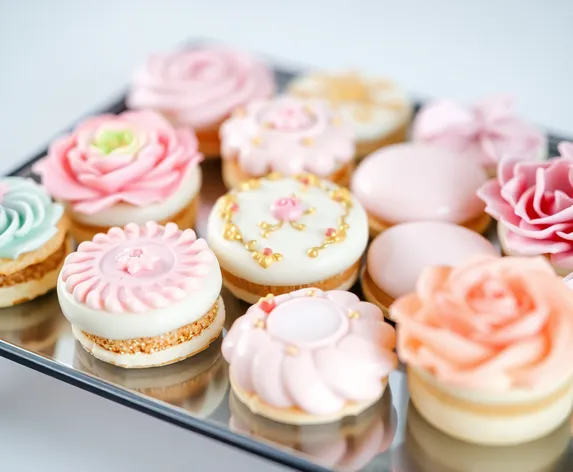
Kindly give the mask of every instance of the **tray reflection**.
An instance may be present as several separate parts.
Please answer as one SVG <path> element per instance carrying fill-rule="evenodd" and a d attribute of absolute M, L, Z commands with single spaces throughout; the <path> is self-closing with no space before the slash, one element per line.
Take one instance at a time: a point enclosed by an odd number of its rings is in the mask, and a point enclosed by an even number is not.
<path fill-rule="evenodd" d="M 61 363 L 122 389 L 126 389 L 166 404 L 177 410 L 223 427 L 235 434 L 253 438 L 294 455 L 303 457 L 320 466 L 342 471 L 430 472 L 480 472 L 511 471 L 538 472 L 542 471 L 569 472 L 573 469 L 570 449 L 570 426 L 566 425 L 548 437 L 531 444 L 512 448 L 484 448 L 462 443 L 445 436 L 426 423 L 408 403 L 406 379 L 402 371 L 396 371 L 390 377 L 389 388 L 381 401 L 356 418 L 350 418 L 338 423 L 316 427 L 297 427 L 278 424 L 252 414 L 229 392 L 228 368 L 220 353 L 220 339 L 204 352 L 178 364 L 142 370 L 125 370 L 102 362 L 92 357 L 75 341 L 68 323 L 61 313 L 56 294 L 52 293 L 33 301 L 16 307 L 0 310 L 0 339 Z M 224 191 L 220 176 L 220 162 L 207 161 L 202 164 L 204 176 L 202 202 L 197 230 L 200 236 L 204 236 L 207 216 L 213 203 Z M 226 328 L 249 307 L 240 301 L 223 291 L 227 314 Z"/>

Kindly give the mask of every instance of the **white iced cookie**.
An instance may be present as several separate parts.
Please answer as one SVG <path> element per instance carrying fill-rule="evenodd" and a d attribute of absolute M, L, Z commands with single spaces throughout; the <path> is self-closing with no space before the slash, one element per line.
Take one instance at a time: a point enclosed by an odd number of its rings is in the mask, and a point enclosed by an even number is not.
<path fill-rule="evenodd" d="M 71 324 L 75 336 L 86 350 L 102 361 L 128 368 L 139 368 L 165 365 L 185 359 L 207 348 L 220 335 L 225 317 L 224 305 L 220 297 L 221 275 L 216 258 L 203 239 L 197 239 L 193 230 L 180 231 L 174 223 L 168 223 L 164 228 L 153 221 L 141 226 L 129 223 L 124 229 L 112 228 L 105 234 L 97 234 L 92 241 L 83 242 L 66 260 L 59 277 L 57 288 L 62 311 Z"/>
<path fill-rule="evenodd" d="M 253 304 L 268 294 L 279 295 L 301 288 L 313 286 L 325 290 L 348 290 L 354 283 L 358 275 L 360 260 L 368 242 L 368 221 L 364 209 L 348 190 L 309 174 L 304 174 L 294 177 L 285 177 L 278 174 L 271 174 L 266 177 L 245 182 L 237 189 L 226 194 L 216 202 L 209 217 L 207 238 L 220 263 L 225 286 L 237 297 Z"/>
<path fill-rule="evenodd" d="M 353 127 L 357 144 L 357 156 L 362 157 L 383 146 L 405 141 L 408 127 L 413 113 L 413 108 L 411 100 L 407 93 L 390 80 L 383 78 L 369 77 L 354 73 L 339 73 L 335 74 L 319 73 L 313 73 L 295 78 L 288 86 L 289 93 L 299 96 L 325 99 L 337 109 L 345 122 Z"/>

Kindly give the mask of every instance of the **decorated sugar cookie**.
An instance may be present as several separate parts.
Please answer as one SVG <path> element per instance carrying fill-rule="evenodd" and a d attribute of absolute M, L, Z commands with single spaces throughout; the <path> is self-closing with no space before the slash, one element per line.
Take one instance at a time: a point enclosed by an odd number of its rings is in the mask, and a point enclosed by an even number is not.
<path fill-rule="evenodd" d="M 309 174 L 287 177 L 275 173 L 265 177 L 244 182 L 239 188 L 228 193 L 219 199 L 214 206 L 208 220 L 208 240 L 220 263 L 225 286 L 237 297 L 252 303 L 270 293 L 276 295 L 289 292 L 297 288 L 313 286 L 324 289 L 349 289 L 357 279 L 361 258 L 368 240 L 368 225 L 365 211 L 348 190 Z"/>
<path fill-rule="evenodd" d="M 244 106 L 252 100 L 269 98 L 274 95 L 276 86 L 273 72 L 261 61 L 245 52 L 217 46 L 207 46 L 155 54 L 149 57 L 144 65 L 135 73 L 127 99 L 128 108 L 135 109 L 153 110 L 162 114 L 178 127 L 183 127 L 195 132 L 198 138 L 200 151 L 209 158 L 218 157 L 220 153 L 219 128 L 222 122 L 238 107 Z"/>
<path fill-rule="evenodd" d="M 559 146 L 560 156 L 545 162 L 530 162 L 517 159 L 503 159 L 500 163 L 497 178 L 490 180 L 479 189 L 478 196 L 486 203 L 486 212 L 497 220 L 499 241 L 504 254 L 516 256 L 543 256 L 547 258 L 558 273 L 563 276 L 573 271 L 573 142 L 562 142 Z"/>
<path fill-rule="evenodd" d="M 422 108 L 414 120 L 412 136 L 414 141 L 433 144 L 452 150 L 465 159 L 472 159 L 480 163 L 491 177 L 496 175 L 498 163 L 504 158 L 510 158 L 522 161 L 539 161 L 547 158 L 547 138 L 537 127 L 515 115 L 513 101 L 510 97 L 494 96 L 483 100 L 471 106 L 464 106 L 451 100 L 439 100 L 429 103 Z"/>
<path fill-rule="evenodd" d="M 58 275 L 66 257 L 72 250 L 72 242 L 69 232 L 69 221 L 61 204 L 53 202 L 45 188 L 30 179 L 19 177 L 5 177 L 0 180 L 0 308 L 19 304 L 36 298 L 55 288 Z"/>
<path fill-rule="evenodd" d="M 173 222 L 183 229 L 194 227 L 199 204 L 199 195 L 202 178 L 199 163 L 204 158 L 198 151 L 196 138 L 191 130 L 180 128 L 174 128 L 165 118 L 151 111 L 125 112 L 118 115 L 105 114 L 89 118 L 76 127 L 73 132 L 55 140 L 51 145 L 47 156 L 34 165 L 34 171 L 41 175 L 43 184 L 55 199 L 62 202 L 71 221 L 71 232 L 77 244 L 92 239 L 96 233 L 105 233 L 112 226 L 123 226 L 129 223 L 143 224 L 150 220 L 166 223 Z"/>
<path fill-rule="evenodd" d="M 570 288 L 554 271 L 544 258 L 498 257 L 481 256 L 454 268 L 441 266 L 427 267 L 418 279 L 415 290 L 397 299 L 389 310 L 397 326 L 397 351 L 402 362 L 407 365 L 410 398 L 419 413 L 431 424 L 446 434 L 467 442 L 495 446 L 522 444 L 538 439 L 554 431 L 570 417 L 573 400 L 573 366 L 569 361 L 573 355 L 573 299 Z"/>
<path fill-rule="evenodd" d="M 377 304 L 386 314 L 389 307 L 396 298 L 414 290 L 419 276 L 425 267 L 437 265 L 456 266 L 465 262 L 477 255 L 499 256 L 498 251 L 491 242 L 484 237 L 466 228 L 449 223 L 432 221 L 422 221 L 396 225 L 380 234 L 373 240 L 368 249 L 366 267 L 361 277 L 362 289 L 365 297 L 369 302 Z"/>
<path fill-rule="evenodd" d="M 371 234 L 373 237 L 392 226 L 402 223 L 421 221 L 440 221 L 464 226 L 481 234 L 488 228 L 491 218 L 485 212 L 485 206 L 475 193 L 487 180 L 487 175 L 478 162 L 461 158 L 453 152 L 433 145 L 405 143 L 387 147 L 367 156 L 359 165 L 352 177 L 351 184 L 351 191 L 363 205 L 368 213 Z"/>
<path fill-rule="evenodd" d="M 324 101 L 283 96 L 267 101 L 255 101 L 246 106 L 235 111 L 232 117 L 223 124 L 221 131 L 223 167 L 223 177 L 228 188 L 236 188 L 239 182 L 255 177 L 261 177 L 275 170 L 286 175 L 293 175 L 309 172 L 343 185 L 347 185 L 353 166 L 355 151 L 353 132 L 344 122 L 339 114 Z"/>
<path fill-rule="evenodd" d="M 345 416 L 356 416 L 380 399 L 387 385 L 387 377 L 396 365 L 394 329 L 385 322 L 381 311 L 375 305 L 360 301 L 356 295 L 343 291 L 324 291 L 312 288 L 300 290 L 276 297 L 269 297 L 254 305 L 235 322 L 224 339 L 222 347 L 223 354 L 230 366 L 230 381 L 235 395 L 254 413 L 288 424 L 315 424 L 336 421 Z"/>
<path fill-rule="evenodd" d="M 373 152 L 383 146 L 401 142 L 405 140 L 413 108 L 409 96 L 391 80 L 383 78 L 369 77 L 356 73 L 340 73 L 336 74 L 320 73 L 313 73 L 294 79 L 288 86 L 289 92 L 297 96 L 323 99 L 329 102 L 341 115 L 344 120 L 351 126 L 355 133 L 358 157 L 362 157 Z"/>
<path fill-rule="evenodd" d="M 116 227 L 95 236 L 93 241 L 84 242 L 66 260 L 58 281 L 58 294 L 62 311 L 72 325 L 74 335 L 86 350 L 102 361 L 126 368 L 143 368 L 169 364 L 185 359 L 207 348 L 219 335 L 223 327 L 225 312 L 221 296 L 221 274 L 216 258 L 204 239 L 198 239 L 192 230 L 180 231 L 173 222 L 163 227 L 153 221 L 141 226 L 130 224 L 123 229 Z"/>

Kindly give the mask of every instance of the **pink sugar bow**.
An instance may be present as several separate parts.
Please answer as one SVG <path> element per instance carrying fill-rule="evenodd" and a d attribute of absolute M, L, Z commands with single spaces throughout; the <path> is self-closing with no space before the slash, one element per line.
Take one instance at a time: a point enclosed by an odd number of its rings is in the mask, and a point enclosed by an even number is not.
<path fill-rule="evenodd" d="M 432 143 L 460 152 L 470 152 L 485 166 L 495 165 L 502 157 L 514 157 L 524 161 L 535 158 L 544 144 L 544 137 L 534 127 L 514 116 L 514 104 L 512 98 L 505 96 L 493 96 L 477 103 L 471 107 L 465 107 L 453 101 L 447 100 L 438 101 L 425 107 L 420 113 L 414 124 L 414 140 Z"/>

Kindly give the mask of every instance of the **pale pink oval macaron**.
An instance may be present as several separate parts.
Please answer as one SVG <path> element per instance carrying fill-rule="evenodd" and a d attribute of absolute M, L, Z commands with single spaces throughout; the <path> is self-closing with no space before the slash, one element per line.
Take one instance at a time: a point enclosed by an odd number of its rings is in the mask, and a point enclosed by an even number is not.
<path fill-rule="evenodd" d="M 438 265 L 455 266 L 462 264 L 473 257 L 481 255 L 500 255 L 492 243 L 482 236 L 466 228 L 449 223 L 439 222 L 413 222 L 394 226 L 375 238 L 368 250 L 366 269 L 362 277 L 362 286 L 365 297 L 369 302 L 374 303 L 385 311 L 396 298 L 415 290 L 416 281 L 425 267 Z"/>
<path fill-rule="evenodd" d="M 371 234 L 373 236 L 396 224 L 415 221 L 441 221 L 465 226 L 477 232 L 484 232 L 489 224 L 490 218 L 484 211 L 485 207 L 482 201 L 477 197 L 476 192 L 487 179 L 486 173 L 477 162 L 462 158 L 453 152 L 432 145 L 405 143 L 384 148 L 368 156 L 359 166 L 353 176 L 350 189 L 368 211 Z"/>

